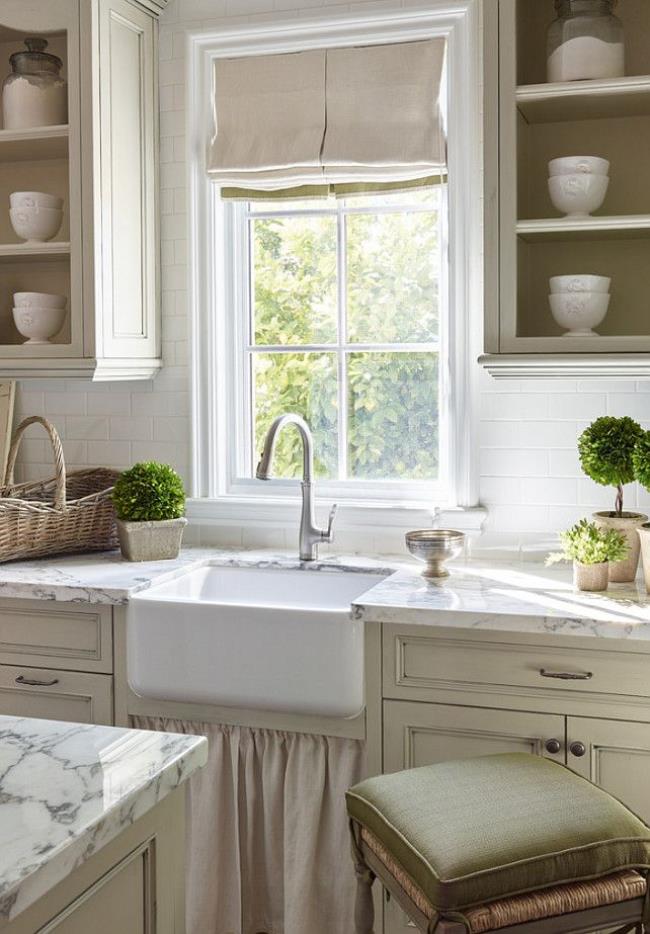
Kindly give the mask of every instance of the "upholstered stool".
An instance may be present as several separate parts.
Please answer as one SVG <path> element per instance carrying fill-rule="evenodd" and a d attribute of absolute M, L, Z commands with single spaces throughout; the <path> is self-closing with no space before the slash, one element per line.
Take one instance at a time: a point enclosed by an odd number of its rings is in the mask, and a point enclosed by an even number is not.
<path fill-rule="evenodd" d="M 612 796 L 565 767 L 550 760 L 526 754 L 506 754 L 443 763 L 367 780 L 349 790 L 347 798 L 358 887 L 355 921 L 357 934 L 372 934 L 374 919 L 371 886 L 377 877 L 420 931 L 441 934 L 479 934 L 497 929 L 503 934 L 554 934 L 558 932 L 588 932 L 604 928 L 642 929 L 649 922 L 648 873 L 650 869 L 650 828 Z"/>

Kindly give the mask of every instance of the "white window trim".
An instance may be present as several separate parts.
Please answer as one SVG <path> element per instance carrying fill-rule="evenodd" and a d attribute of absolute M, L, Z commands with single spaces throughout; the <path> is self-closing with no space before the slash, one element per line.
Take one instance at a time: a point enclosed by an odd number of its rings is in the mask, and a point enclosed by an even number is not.
<path fill-rule="evenodd" d="M 449 302 L 454 311 L 447 325 L 453 353 L 443 380 L 450 392 L 449 476 L 451 481 L 447 502 L 380 502 L 344 508 L 338 527 L 375 528 L 418 521 L 429 524 L 434 516 L 449 510 L 457 526 L 479 527 L 484 513 L 476 507 L 478 492 L 478 466 L 474 441 L 478 392 L 476 358 L 480 352 L 482 292 L 482 175 L 478 0 L 431 0 L 427 9 L 414 12 L 398 9 L 372 14 L 327 16 L 271 24 L 252 20 L 243 27 L 224 27 L 217 31 L 188 33 L 188 156 L 190 195 L 190 284 L 192 423 L 192 460 L 190 518 L 202 521 L 223 520 L 246 524 L 286 525 L 288 508 L 293 515 L 299 494 L 297 481 L 276 482 L 265 497 L 229 493 L 226 458 L 217 454 L 228 450 L 229 421 L 223 408 L 227 394 L 227 373 L 218 364 L 218 349 L 226 339 L 225 316 L 214 311 L 226 307 L 225 242 L 229 234 L 226 211 L 206 173 L 206 129 L 212 122 L 211 88 L 214 61 L 217 57 L 288 52 L 314 48 L 413 40 L 444 35 L 448 42 L 448 93 L 455 103 L 448 116 L 448 146 L 454 170 L 448 184 L 450 265 Z"/>

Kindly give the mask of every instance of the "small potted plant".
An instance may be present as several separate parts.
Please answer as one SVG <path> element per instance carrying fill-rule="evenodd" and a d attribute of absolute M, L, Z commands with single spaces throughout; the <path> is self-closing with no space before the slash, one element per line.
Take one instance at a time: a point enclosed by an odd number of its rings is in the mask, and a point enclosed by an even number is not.
<path fill-rule="evenodd" d="M 604 416 L 595 420 L 580 436 L 578 443 L 581 467 L 586 475 L 599 484 L 616 487 L 615 510 L 595 513 L 592 518 L 598 526 L 617 530 L 623 533 L 629 545 L 628 556 L 622 561 L 612 561 L 609 568 L 609 580 L 613 582 L 630 582 L 635 580 L 639 561 L 640 544 L 637 530 L 648 520 L 648 516 L 635 512 L 624 512 L 623 507 L 624 485 L 634 481 L 633 453 L 636 445 L 643 433 L 641 426 L 631 418 Z"/>
<path fill-rule="evenodd" d="M 579 591 L 600 592 L 607 590 L 609 575 L 609 562 L 621 561 L 626 557 L 629 547 L 625 535 L 617 530 L 603 528 L 586 519 L 582 519 L 575 525 L 559 534 L 563 551 L 549 555 L 546 562 L 547 566 L 562 561 L 573 561 L 574 577 L 574 585 Z"/>
<path fill-rule="evenodd" d="M 115 484 L 112 495 L 116 511 L 118 534 L 123 557 L 130 561 L 149 561 L 175 558 L 179 554 L 182 537 L 187 520 L 183 515 L 185 506 L 185 493 L 182 479 L 170 466 L 152 461 L 138 463 L 121 474 Z"/>
<path fill-rule="evenodd" d="M 635 477 L 641 486 L 650 491 L 650 432 L 643 432 L 636 445 L 633 454 L 633 465 Z M 640 541 L 646 589 L 650 592 L 650 523 L 646 522 L 637 529 Z"/>

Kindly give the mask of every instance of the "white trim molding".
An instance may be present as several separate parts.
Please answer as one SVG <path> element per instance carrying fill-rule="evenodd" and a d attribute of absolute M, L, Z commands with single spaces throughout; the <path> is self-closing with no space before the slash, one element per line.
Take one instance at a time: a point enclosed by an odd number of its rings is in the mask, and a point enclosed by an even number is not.
<path fill-rule="evenodd" d="M 269 24 L 268 20 L 205 31 L 188 32 L 187 153 L 190 197 L 190 289 L 192 412 L 192 452 L 190 517 L 198 522 L 231 520 L 249 526 L 255 523 L 285 525 L 298 499 L 298 484 L 288 481 L 274 485 L 274 494 L 265 498 L 228 495 L 226 457 L 216 455 L 229 449 L 229 429 L 222 407 L 227 395 L 227 374 L 215 362 L 226 338 L 223 316 L 212 313 L 228 301 L 224 262 L 228 232 L 226 212 L 220 200 L 210 196 L 212 184 L 206 174 L 207 131 L 213 122 L 212 87 L 213 62 L 217 57 L 290 52 L 315 48 L 414 40 L 445 35 L 448 43 L 447 88 L 452 105 L 448 114 L 449 163 L 454 167 L 448 187 L 450 273 L 448 287 L 450 308 L 448 365 L 441 381 L 451 420 L 457 427 L 449 439 L 451 488 L 444 503 L 401 500 L 390 505 L 382 502 L 344 505 L 339 526 L 350 529 L 440 524 L 442 515 L 461 519 L 462 509 L 470 506 L 466 522 L 479 529 L 485 512 L 471 508 L 478 502 L 478 458 L 471 454 L 476 443 L 478 368 L 475 363 L 482 345 L 482 178 L 480 50 L 480 0 L 432 0 L 426 10 L 410 11 L 398 7 L 380 12 L 315 16 Z"/>

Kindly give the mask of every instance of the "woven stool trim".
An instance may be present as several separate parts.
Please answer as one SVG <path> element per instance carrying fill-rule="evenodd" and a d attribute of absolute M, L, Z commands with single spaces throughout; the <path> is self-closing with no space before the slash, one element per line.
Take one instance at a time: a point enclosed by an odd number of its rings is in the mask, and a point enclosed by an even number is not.
<path fill-rule="evenodd" d="M 569 883 L 515 896 L 467 909 L 462 912 L 471 934 L 479 934 L 514 925 L 636 899 L 644 896 L 647 891 L 647 880 L 635 870 L 624 870 L 600 879 Z M 410 878 L 376 837 L 363 827 L 360 836 L 424 916 L 431 920 L 437 912 L 421 890 Z"/>

